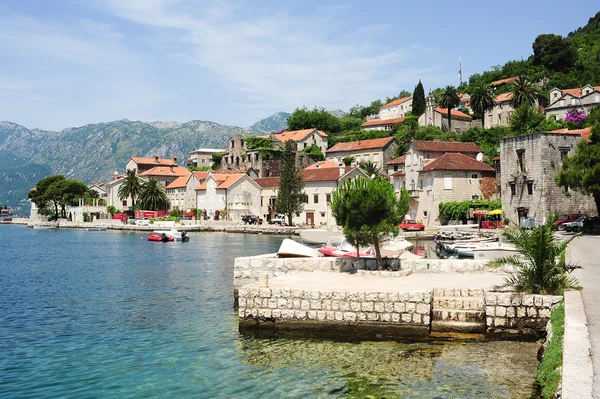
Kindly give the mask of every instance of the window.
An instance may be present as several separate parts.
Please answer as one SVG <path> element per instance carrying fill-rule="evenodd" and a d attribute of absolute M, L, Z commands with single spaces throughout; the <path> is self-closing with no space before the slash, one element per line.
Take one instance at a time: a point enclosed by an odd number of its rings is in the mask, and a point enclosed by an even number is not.
<path fill-rule="evenodd" d="M 595 101 L 596 103 L 600 103 L 600 95 L 595 95 Z"/>
<path fill-rule="evenodd" d="M 231 142 L 231 148 L 233 149 L 235 147 L 235 143 L 233 139 Z"/>
<path fill-rule="evenodd" d="M 429 160 L 430 158 L 431 160 L 431 154 L 427 153 L 425 156 L 425 159 Z"/>
<path fill-rule="evenodd" d="M 316 205 L 319 201 L 318 200 L 319 197 L 318 194 L 315 194 L 313 197 L 314 202 Z"/>
<path fill-rule="evenodd" d="M 303 198 L 303 202 L 306 204 L 308 204 L 308 195 L 304 195 Z"/>
<path fill-rule="evenodd" d="M 571 105 L 576 105 L 576 99 L 574 98 L 572 99 L 571 100 Z"/>
<path fill-rule="evenodd" d="M 568 153 L 569 149 L 560 149 L 560 157 L 561 163 L 564 158 L 564 157 L 568 155 Z"/>
<path fill-rule="evenodd" d="M 202 159 L 201 162 L 203 164 L 207 163 L 206 162 L 206 159 Z"/>
<path fill-rule="evenodd" d="M 331 194 L 326 194 L 326 202 L 329 203 L 331 202 Z"/>
<path fill-rule="evenodd" d="M 528 195 L 533 195 L 533 181 L 528 181 L 527 184 Z"/>
<path fill-rule="evenodd" d="M 555 92 L 553 95 L 554 98 L 557 98 L 558 97 L 558 93 Z"/>
<path fill-rule="evenodd" d="M 479 200 L 479 195 L 472 195 L 472 200 Z"/>
<path fill-rule="evenodd" d="M 511 196 L 515 196 L 516 194 L 516 183 L 512 182 L 513 183 L 510 183 Z"/>
<path fill-rule="evenodd" d="M 517 150 L 517 158 L 519 169 L 521 173 L 525 172 L 524 157 L 524 151 L 526 150 L 520 149 L 522 150 Z"/>
<path fill-rule="evenodd" d="M 125 199 L 126 200 L 122 200 L 122 206 L 127 206 L 127 200 Z"/>
<path fill-rule="evenodd" d="M 478 175 L 479 174 L 475 173 L 471 175 L 471 178 L 474 179 L 478 179 Z"/>
<path fill-rule="evenodd" d="M 398 165 L 394 165 L 394 171 L 398 171 Z"/>
<path fill-rule="evenodd" d="M 323 219 L 326 215 L 326 213 L 324 212 L 320 212 L 321 217 L 323 217 Z"/>
<path fill-rule="evenodd" d="M 444 177 L 444 190 L 452 190 L 452 177 Z"/>

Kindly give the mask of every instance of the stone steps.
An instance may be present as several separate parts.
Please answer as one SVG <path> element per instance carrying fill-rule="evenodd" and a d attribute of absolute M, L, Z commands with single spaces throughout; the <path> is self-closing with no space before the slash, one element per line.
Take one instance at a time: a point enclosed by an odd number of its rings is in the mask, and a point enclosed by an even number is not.
<path fill-rule="evenodd" d="M 486 322 L 485 303 L 483 290 L 461 289 L 436 289 L 433 294 L 431 331 L 439 333 L 483 333 L 486 329 Z"/>

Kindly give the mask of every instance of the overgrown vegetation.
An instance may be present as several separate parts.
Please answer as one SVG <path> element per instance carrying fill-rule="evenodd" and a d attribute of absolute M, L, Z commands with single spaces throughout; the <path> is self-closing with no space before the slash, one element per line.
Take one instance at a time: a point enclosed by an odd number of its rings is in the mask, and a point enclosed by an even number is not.
<path fill-rule="evenodd" d="M 496 200 L 470 200 L 458 202 L 441 202 L 439 205 L 439 220 L 442 225 L 446 224 L 451 220 L 465 220 L 471 217 L 470 214 L 472 209 L 483 210 L 493 210 L 502 208 L 502 202 L 501 198 Z"/>
<path fill-rule="evenodd" d="M 561 374 L 559 370 L 562 366 L 564 327 L 564 305 L 560 305 L 552 311 L 550 322 L 552 331 L 552 336 L 544 352 L 542 360 L 539 364 L 536 375 L 536 380 L 539 385 L 542 399 L 554 399 L 561 379 Z"/>
<path fill-rule="evenodd" d="M 316 162 L 323 161 L 325 160 L 325 156 L 321 150 L 317 145 L 310 145 L 302 150 L 301 153 L 306 154 L 314 161 Z"/>

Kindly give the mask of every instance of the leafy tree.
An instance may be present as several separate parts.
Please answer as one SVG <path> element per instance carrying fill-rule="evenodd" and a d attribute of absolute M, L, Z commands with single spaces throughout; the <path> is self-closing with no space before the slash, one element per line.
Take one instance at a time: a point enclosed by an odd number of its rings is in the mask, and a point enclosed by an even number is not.
<path fill-rule="evenodd" d="M 132 198 L 132 207 L 135 206 L 135 200 L 139 195 L 142 188 L 142 185 L 135 171 L 136 170 L 127 170 L 126 175 L 123 182 L 119 188 L 117 193 L 119 200 L 124 200 L 130 197 Z"/>
<path fill-rule="evenodd" d="M 31 190 L 28 194 L 28 198 L 35 204 L 38 209 L 38 212 L 43 215 L 48 215 L 52 212 L 49 206 L 54 205 L 54 211 L 55 215 L 58 215 L 58 202 L 52 204 L 52 201 L 50 197 L 47 193 L 48 188 L 53 184 L 60 181 L 65 180 L 65 177 L 61 175 L 56 175 L 52 176 L 49 176 L 39 180 L 36 184 L 35 190 Z"/>
<path fill-rule="evenodd" d="M 507 127 L 496 126 L 488 129 L 476 128 L 471 128 L 467 130 L 458 137 L 461 142 L 475 142 L 481 147 L 485 155 L 492 159 L 499 155 L 500 144 L 501 138 L 512 136 L 513 132 Z"/>
<path fill-rule="evenodd" d="M 212 168 L 213 170 L 217 170 L 221 168 L 222 156 L 223 154 L 219 152 L 215 153 L 213 153 L 211 157 L 212 163 Z"/>
<path fill-rule="evenodd" d="M 119 213 L 119 210 L 115 207 L 112 205 L 111 205 L 107 207 L 107 211 L 111 216 L 112 219 L 116 213 Z"/>
<path fill-rule="evenodd" d="M 440 98 L 439 103 L 440 106 L 447 109 L 448 125 L 448 131 L 451 131 L 451 110 L 460 104 L 460 100 L 458 91 L 455 86 L 448 85 L 443 91 Z"/>
<path fill-rule="evenodd" d="M 418 118 L 420 116 L 425 112 L 426 107 L 426 103 L 424 89 L 420 79 L 419 82 L 415 88 L 412 97 L 413 97 L 412 104 L 412 114 Z"/>
<path fill-rule="evenodd" d="M 321 150 L 318 146 L 314 144 L 304 148 L 301 152 L 305 154 L 308 154 L 311 159 L 316 162 L 323 161 L 325 160 L 325 156 Z"/>
<path fill-rule="evenodd" d="M 585 125 L 587 117 L 586 114 L 575 109 L 570 110 L 565 117 L 564 122 L 568 124 L 569 129 L 576 129 L 583 128 Z"/>
<path fill-rule="evenodd" d="M 597 211 L 600 215 L 600 107 L 595 107 L 590 113 L 587 122 L 591 129 L 590 143 L 582 140 L 578 144 L 574 154 L 563 158 L 561 169 L 556 177 L 556 182 L 561 186 L 567 188 L 571 188 L 580 190 L 584 193 L 592 195 L 596 204 Z"/>
<path fill-rule="evenodd" d="M 542 114 L 538 113 L 537 110 L 526 103 L 523 103 L 512 112 L 510 120 L 510 126 L 514 133 L 520 136 L 534 132 L 540 131 L 540 125 L 545 118 Z"/>
<path fill-rule="evenodd" d="M 302 178 L 296 165 L 294 153 L 294 145 L 292 140 L 286 141 L 280 164 L 280 182 L 276 206 L 276 211 L 287 216 L 289 225 L 291 226 L 294 213 L 302 212 L 304 206 L 303 201 L 304 194 L 303 190 L 304 186 Z"/>
<path fill-rule="evenodd" d="M 380 177 L 374 179 L 358 178 L 347 180 L 342 186 L 333 192 L 331 205 L 332 213 L 338 224 L 343 226 L 344 233 L 349 242 L 358 248 L 360 245 L 373 244 L 376 254 L 378 265 L 382 264 L 380 245 L 381 240 L 390 234 L 397 235 L 399 231 L 398 226 L 409 208 L 406 195 L 396 196 L 393 186 L 386 180 Z"/>
<path fill-rule="evenodd" d="M 512 91 L 513 95 L 510 101 L 512 107 L 516 109 L 521 105 L 524 104 L 531 106 L 535 105 L 537 93 L 533 88 L 532 82 L 525 76 L 519 76 L 513 84 L 513 89 Z"/>
<path fill-rule="evenodd" d="M 352 163 L 355 159 L 355 157 L 351 156 L 346 156 L 348 157 L 344 157 L 342 160 L 345 166 L 351 166 Z"/>
<path fill-rule="evenodd" d="M 332 115 L 323 108 L 309 110 L 305 107 L 296 109 L 289 117 L 287 121 L 288 127 L 290 131 L 305 129 L 312 129 L 312 128 L 323 131 L 330 134 L 335 134 L 340 132 L 341 128 L 340 120 L 336 116 Z"/>
<path fill-rule="evenodd" d="M 380 170 L 373 162 L 369 160 L 369 161 L 360 163 L 360 167 L 367 175 L 372 177 L 379 174 Z"/>
<path fill-rule="evenodd" d="M 144 209 L 153 211 L 160 210 L 168 210 L 170 205 L 167 195 L 163 188 L 156 179 L 150 178 L 142 184 L 139 196 L 140 206 Z"/>
<path fill-rule="evenodd" d="M 544 119 L 540 124 L 540 131 L 545 131 L 545 132 L 557 130 L 562 129 L 567 127 L 567 126 L 563 121 L 559 120 L 556 119 L 556 115 L 550 115 L 550 116 Z"/>
<path fill-rule="evenodd" d="M 515 270 L 506 277 L 504 287 L 512 287 L 518 292 L 537 294 L 562 295 L 564 290 L 578 288 L 578 282 L 574 277 L 570 276 L 571 272 L 582 267 L 565 262 L 565 250 L 573 237 L 565 241 L 557 241 L 553 234 L 553 227 L 549 222 L 541 226 L 536 226 L 531 231 L 523 228 L 506 230 L 504 234 L 507 238 L 524 255 L 525 261 L 516 256 L 511 256 L 493 259 L 488 263 L 488 267 L 512 266 Z"/>
<path fill-rule="evenodd" d="M 492 110 L 495 105 L 495 98 L 491 86 L 487 85 L 478 85 L 472 91 L 470 100 L 472 109 L 477 113 L 481 114 L 482 118 L 482 127 L 485 128 L 485 116 L 486 112 Z"/>
<path fill-rule="evenodd" d="M 553 72 L 566 72 L 570 70 L 574 63 L 577 55 L 576 52 L 569 42 L 558 35 L 552 34 L 540 34 L 535 40 L 533 44 L 533 65 L 542 65 L 550 71 Z"/>

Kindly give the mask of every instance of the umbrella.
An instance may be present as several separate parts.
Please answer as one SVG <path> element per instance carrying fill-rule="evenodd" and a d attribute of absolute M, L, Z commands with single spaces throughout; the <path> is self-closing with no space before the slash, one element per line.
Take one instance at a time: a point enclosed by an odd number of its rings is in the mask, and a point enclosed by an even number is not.
<path fill-rule="evenodd" d="M 491 211 L 488 213 L 491 215 L 498 215 L 503 213 L 501 209 L 496 209 Z"/>

